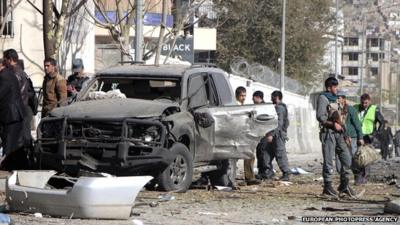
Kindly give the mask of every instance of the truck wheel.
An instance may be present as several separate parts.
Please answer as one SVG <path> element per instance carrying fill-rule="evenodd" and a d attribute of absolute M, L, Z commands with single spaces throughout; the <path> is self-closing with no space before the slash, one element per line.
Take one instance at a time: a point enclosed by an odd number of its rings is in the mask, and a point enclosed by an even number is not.
<path fill-rule="evenodd" d="M 192 157 L 189 152 L 188 148 L 184 145 L 179 143 L 175 143 L 170 149 L 171 153 L 174 157 L 173 161 L 158 177 L 158 183 L 161 190 L 168 191 L 186 192 L 189 188 L 191 184 L 192 180 L 193 172 L 193 161 Z"/>
<path fill-rule="evenodd" d="M 237 160 L 233 159 L 228 159 L 230 160 L 223 160 L 218 170 L 210 172 L 209 175 L 210 181 L 213 186 L 227 186 L 232 187 L 235 185 L 236 173 L 236 164 Z"/>

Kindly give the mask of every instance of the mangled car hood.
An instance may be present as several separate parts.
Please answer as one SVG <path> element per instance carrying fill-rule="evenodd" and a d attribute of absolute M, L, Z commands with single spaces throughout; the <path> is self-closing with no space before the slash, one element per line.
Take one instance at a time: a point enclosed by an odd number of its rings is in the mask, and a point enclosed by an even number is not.
<path fill-rule="evenodd" d="M 148 117 L 153 117 L 162 115 L 164 111 L 172 107 L 173 108 L 179 109 L 178 103 L 168 103 L 157 101 L 146 100 L 136 99 L 105 99 L 103 100 L 83 101 L 74 103 L 71 105 L 54 109 L 51 113 L 51 116 L 58 117 L 66 117 L 75 118 L 79 117 L 100 118 L 110 118 L 133 117 L 141 118 Z"/>

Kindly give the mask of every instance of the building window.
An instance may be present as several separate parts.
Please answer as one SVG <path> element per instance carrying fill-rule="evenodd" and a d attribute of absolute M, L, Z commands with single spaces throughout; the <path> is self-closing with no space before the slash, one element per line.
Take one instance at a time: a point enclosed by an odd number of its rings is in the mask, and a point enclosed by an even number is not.
<path fill-rule="evenodd" d="M 2 35 L 5 36 L 13 36 L 13 21 L 12 19 L 13 15 L 12 11 L 9 12 L 7 16 L 8 7 L 9 8 L 11 4 L 9 2 L 13 0 L 0 0 L 0 25 L 3 25 L 4 23 L 4 27 Z"/>
<path fill-rule="evenodd" d="M 352 53 L 348 53 L 349 62 L 350 61 L 358 61 L 358 53 L 354 52 L 350 52 Z"/>
<path fill-rule="evenodd" d="M 13 30 L 12 11 L 9 12 L 7 16 L 7 11 L 10 6 L 10 1 L 13 1 L 11 0 L 0 0 L 0 24 L 3 25 L 4 23 L 4 27 L 2 35 L 13 36 Z"/>
<path fill-rule="evenodd" d="M 353 76 L 358 75 L 358 67 L 349 67 L 348 70 L 348 75 L 349 75 Z"/>
<path fill-rule="evenodd" d="M 372 67 L 368 70 L 370 71 L 370 76 L 377 76 L 378 74 L 378 68 L 376 67 Z"/>
<path fill-rule="evenodd" d="M 370 38 L 368 42 L 369 42 L 369 45 L 367 46 L 372 47 L 379 47 L 380 40 L 379 42 L 380 39 L 376 38 Z"/>
<path fill-rule="evenodd" d="M 366 60 L 371 59 L 373 60 L 371 61 L 378 61 L 379 59 L 379 54 L 377 53 L 370 53 L 368 59 Z"/>
<path fill-rule="evenodd" d="M 347 46 L 358 46 L 358 38 L 345 38 L 344 41 L 344 45 Z"/>

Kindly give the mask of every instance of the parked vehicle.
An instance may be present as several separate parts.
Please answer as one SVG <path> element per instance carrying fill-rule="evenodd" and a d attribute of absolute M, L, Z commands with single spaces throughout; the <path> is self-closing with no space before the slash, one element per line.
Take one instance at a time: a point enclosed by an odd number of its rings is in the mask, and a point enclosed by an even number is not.
<path fill-rule="evenodd" d="M 249 105 L 241 106 L 237 105 L 228 78 L 228 74 L 221 69 L 204 66 L 163 65 L 163 66 L 127 65 L 107 69 L 96 74 L 85 89 L 81 91 L 75 103 L 53 110 L 48 118 L 43 118 L 38 128 L 38 137 L 35 149 L 38 164 L 43 168 L 54 169 L 76 174 L 80 169 L 105 172 L 122 176 L 141 175 L 150 175 L 156 178 L 153 183 L 157 183 L 162 190 L 186 191 L 191 184 L 194 171 L 207 174 L 213 184 L 228 185 L 234 182 L 236 172 L 235 159 L 248 158 L 260 137 L 277 126 L 277 117 L 273 104 Z"/>

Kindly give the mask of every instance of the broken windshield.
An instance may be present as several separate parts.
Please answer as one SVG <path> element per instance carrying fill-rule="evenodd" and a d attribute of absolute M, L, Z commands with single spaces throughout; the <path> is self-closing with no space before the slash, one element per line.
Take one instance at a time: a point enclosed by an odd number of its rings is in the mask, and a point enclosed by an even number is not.
<path fill-rule="evenodd" d="M 181 95 L 181 91 L 180 80 L 176 79 L 160 79 L 130 78 L 96 78 L 89 86 L 86 91 L 82 96 L 81 100 L 92 100 L 112 98 L 133 98 L 151 100 L 163 99 L 167 99 L 173 101 L 179 101 Z"/>

